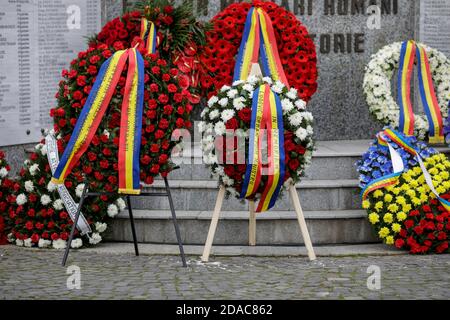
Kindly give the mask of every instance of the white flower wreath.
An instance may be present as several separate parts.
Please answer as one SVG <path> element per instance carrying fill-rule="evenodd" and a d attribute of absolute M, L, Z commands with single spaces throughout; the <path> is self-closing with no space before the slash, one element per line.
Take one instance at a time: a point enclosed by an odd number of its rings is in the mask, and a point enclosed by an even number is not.
<path fill-rule="evenodd" d="M 398 69 L 402 42 L 397 42 L 386 46 L 373 55 L 371 60 L 367 65 L 363 83 L 363 87 L 367 102 L 371 113 L 377 120 L 385 125 L 389 125 L 398 128 L 399 122 L 399 107 L 391 92 L 391 79 L 394 75 L 394 71 Z M 437 97 L 443 118 L 447 118 L 448 106 L 450 99 L 450 61 L 444 54 L 437 50 L 420 43 L 425 49 L 428 56 L 433 81 Z M 428 133 L 428 121 L 424 113 L 415 115 L 415 121 L 414 128 L 416 136 L 421 139 L 425 139 Z"/>
<path fill-rule="evenodd" d="M 223 86 L 216 95 L 210 98 L 207 105 L 201 114 L 203 121 L 199 123 L 199 130 L 202 135 L 201 144 L 204 162 L 209 166 L 213 177 L 219 180 L 219 183 L 226 187 L 227 193 L 239 197 L 240 192 L 235 186 L 242 184 L 245 176 L 245 165 L 230 164 L 236 168 L 232 176 L 227 174 L 228 164 L 220 163 L 216 151 L 216 138 L 220 136 L 226 136 L 227 125 L 234 121 L 235 136 L 244 137 L 247 151 L 250 132 L 250 125 L 248 117 L 252 103 L 252 98 L 254 90 L 264 83 L 271 85 L 271 89 L 278 94 L 282 106 L 285 142 L 286 168 L 286 180 L 280 193 L 290 185 L 299 181 L 306 166 L 310 163 L 314 144 L 312 137 L 313 133 L 313 117 L 311 113 L 305 110 L 306 104 L 303 100 L 299 98 L 295 88 L 289 89 L 277 80 L 274 84 L 269 77 L 262 78 L 251 75 L 246 81 L 239 80 L 234 82 L 232 86 Z M 247 111 L 247 121 L 243 121 L 242 110 Z"/>

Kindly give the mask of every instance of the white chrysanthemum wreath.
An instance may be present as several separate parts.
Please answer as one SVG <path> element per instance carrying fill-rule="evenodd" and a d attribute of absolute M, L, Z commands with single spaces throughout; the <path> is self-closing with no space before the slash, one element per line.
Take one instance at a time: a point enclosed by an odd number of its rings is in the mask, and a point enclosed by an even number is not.
<path fill-rule="evenodd" d="M 365 78 L 364 76 L 363 87 L 370 113 L 381 123 L 398 128 L 399 122 L 399 107 L 391 92 L 391 79 L 394 75 L 394 71 L 398 70 L 402 42 L 397 42 L 384 47 L 376 53 L 366 67 Z M 446 119 L 448 110 L 448 104 L 450 100 L 450 61 L 444 54 L 437 50 L 420 43 L 425 49 L 428 56 L 433 81 L 442 115 Z M 424 113 L 415 115 L 415 135 L 422 139 L 426 139 L 428 132 L 428 121 Z"/>
<path fill-rule="evenodd" d="M 249 143 L 252 97 L 254 90 L 264 83 L 271 85 L 272 90 L 277 93 L 280 99 L 283 111 L 284 139 L 286 171 L 284 185 L 280 193 L 291 185 L 297 183 L 302 175 L 306 166 L 310 163 L 314 146 L 313 137 L 313 117 L 311 113 L 305 110 L 306 103 L 298 97 L 297 90 L 293 88 L 289 89 L 278 81 L 273 83 L 269 77 L 261 78 L 252 75 L 245 81 L 239 80 L 234 82 L 232 86 L 223 86 L 216 95 L 211 97 L 201 115 L 203 120 L 199 125 L 199 130 L 202 135 L 201 146 L 203 153 L 203 160 L 210 169 L 214 178 L 218 179 L 219 183 L 225 186 L 227 193 L 239 197 L 245 176 L 247 156 Z M 242 142 L 240 148 L 236 147 L 231 150 L 219 141 L 229 141 L 226 134 L 228 130 L 234 130 L 235 139 L 245 141 L 245 149 L 242 154 Z M 257 198 L 264 189 L 264 184 L 268 177 L 263 175 L 258 191 Z M 239 153 L 241 161 L 237 161 Z M 234 159 L 234 163 L 228 159 Z M 222 161 L 218 160 L 222 156 Z"/>

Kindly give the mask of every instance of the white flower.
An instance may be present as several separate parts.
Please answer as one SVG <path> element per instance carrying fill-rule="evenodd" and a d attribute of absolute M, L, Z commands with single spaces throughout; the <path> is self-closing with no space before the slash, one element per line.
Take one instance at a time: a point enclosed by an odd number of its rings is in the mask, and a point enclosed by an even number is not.
<path fill-rule="evenodd" d="M 221 135 L 225 134 L 226 128 L 224 123 L 219 121 L 215 124 L 214 128 L 216 135 L 222 136 Z"/>
<path fill-rule="evenodd" d="M 230 109 L 227 109 L 222 111 L 221 116 L 222 120 L 226 123 L 229 120 L 235 115 L 235 111 Z"/>
<path fill-rule="evenodd" d="M 20 194 L 16 197 L 16 202 L 20 207 L 20 205 L 24 205 L 27 201 L 27 198 L 25 194 L 22 193 Z"/>
<path fill-rule="evenodd" d="M 232 85 L 233 86 L 238 86 L 242 84 L 243 83 L 245 82 L 242 80 L 237 80 L 233 82 Z"/>
<path fill-rule="evenodd" d="M 102 238 L 99 233 L 92 233 L 91 237 L 89 239 L 89 243 L 94 245 L 97 244 L 102 241 Z"/>
<path fill-rule="evenodd" d="M 245 106 L 245 104 L 243 103 L 245 100 L 245 98 L 243 97 L 239 97 L 234 99 L 233 100 L 233 105 L 234 109 L 238 110 L 238 111 L 244 108 Z"/>
<path fill-rule="evenodd" d="M 110 132 L 109 131 L 105 129 L 103 132 L 103 136 L 104 134 L 109 140 L 110 134 Z"/>
<path fill-rule="evenodd" d="M 126 207 L 125 201 L 121 198 L 118 198 L 116 201 L 116 203 L 120 211 L 124 210 Z"/>
<path fill-rule="evenodd" d="M 82 247 L 83 243 L 82 239 L 80 238 L 76 238 L 78 239 L 73 239 L 71 243 L 71 248 L 78 248 Z"/>
<path fill-rule="evenodd" d="M 254 89 L 254 87 L 250 84 L 248 83 L 244 85 L 243 88 L 245 90 L 249 92 L 249 93 L 253 93 Z"/>
<path fill-rule="evenodd" d="M 44 156 L 47 155 L 47 146 L 45 145 L 43 145 L 40 151 L 42 152 L 40 153 Z"/>
<path fill-rule="evenodd" d="M 23 246 L 24 244 L 23 240 L 17 239 L 16 238 L 15 243 L 17 246 Z"/>
<path fill-rule="evenodd" d="M 304 100 L 300 99 L 299 99 L 294 102 L 296 103 L 294 103 L 297 108 L 301 110 L 305 109 L 306 105 L 306 102 Z"/>
<path fill-rule="evenodd" d="M 50 196 L 49 196 L 45 194 L 43 195 L 42 195 L 40 199 L 41 203 L 43 206 L 47 206 L 50 202 L 51 204 L 51 200 Z"/>
<path fill-rule="evenodd" d="M 31 238 L 28 238 L 24 240 L 23 243 L 25 247 L 32 247 L 32 242 Z"/>
<path fill-rule="evenodd" d="M 81 184 L 77 185 L 77 186 L 75 190 L 75 193 L 78 198 L 81 198 L 85 185 L 86 184 Z"/>
<path fill-rule="evenodd" d="M 216 103 L 217 103 L 219 99 L 218 98 L 217 96 L 212 96 L 208 101 L 208 103 L 207 103 L 209 107 L 211 107 Z"/>
<path fill-rule="evenodd" d="M 209 117 L 212 121 L 213 120 L 218 117 L 220 113 L 219 112 L 217 109 L 212 111 L 209 113 Z"/>
<path fill-rule="evenodd" d="M 263 77 L 262 80 L 268 84 L 271 85 L 273 82 L 271 78 L 269 77 Z"/>
<path fill-rule="evenodd" d="M 58 199 L 54 201 L 53 204 L 54 209 L 60 211 L 58 210 L 62 210 L 64 208 L 63 205 L 63 201 L 60 199 Z"/>
<path fill-rule="evenodd" d="M 65 249 L 67 245 L 67 242 L 65 240 L 61 239 L 56 239 L 58 240 L 54 240 L 52 244 L 54 249 Z"/>
<path fill-rule="evenodd" d="M 224 107 L 228 105 L 228 98 L 224 98 L 220 99 L 218 103 L 219 103 L 220 106 Z"/>
<path fill-rule="evenodd" d="M 7 239 L 9 243 L 13 243 L 14 241 L 14 235 L 13 233 L 9 233 L 7 236 Z"/>
<path fill-rule="evenodd" d="M 33 192 L 34 188 L 33 182 L 31 180 L 27 180 L 24 185 L 25 186 L 25 190 L 28 192 Z"/>
<path fill-rule="evenodd" d="M 101 233 L 105 231 L 107 228 L 107 224 L 105 223 L 96 222 L 95 224 L 95 228 L 97 232 Z"/>
<path fill-rule="evenodd" d="M 300 125 L 302 121 L 303 118 L 301 113 L 296 112 L 288 117 L 289 121 L 291 125 L 296 127 Z"/>
<path fill-rule="evenodd" d="M 38 243 L 38 247 L 41 248 L 46 248 L 50 246 L 52 242 L 49 240 L 45 240 L 47 239 L 40 238 Z"/>
<path fill-rule="evenodd" d="M 42 143 L 38 143 L 40 144 L 35 145 L 35 150 L 38 151 L 42 148 L 43 144 Z"/>
<path fill-rule="evenodd" d="M 8 175 L 8 171 L 7 169 L 3 167 L 3 168 L 0 169 L 0 178 L 3 178 L 7 176 Z"/>
<path fill-rule="evenodd" d="M 227 91 L 231 89 L 231 87 L 227 85 L 225 85 L 219 90 L 222 92 L 223 92 Z"/>
<path fill-rule="evenodd" d="M 308 134 L 307 130 L 303 128 L 300 128 L 295 131 L 295 135 L 301 140 L 305 140 L 308 135 Z"/>
<path fill-rule="evenodd" d="M 228 98 L 235 98 L 235 97 L 238 93 L 239 92 L 235 89 L 232 89 L 228 91 L 227 94 Z"/>
<path fill-rule="evenodd" d="M 114 204 L 110 204 L 107 209 L 107 212 L 108 216 L 113 217 L 115 217 L 119 212 L 118 207 Z"/>
<path fill-rule="evenodd" d="M 271 86 L 273 87 L 271 87 L 273 91 L 277 93 L 281 93 L 284 87 L 285 87 L 283 83 L 278 80 L 277 80 L 274 85 Z"/>
<path fill-rule="evenodd" d="M 290 89 L 286 95 L 286 96 L 292 100 L 293 100 L 297 99 L 297 95 L 298 95 L 297 89 L 296 89 L 292 87 L 291 89 L 290 87 Z"/>
<path fill-rule="evenodd" d="M 287 100 L 286 98 L 281 100 L 282 110 L 286 113 L 293 109 L 294 107 L 293 103 L 288 99 Z"/>
<path fill-rule="evenodd" d="M 232 186 L 234 184 L 234 180 L 231 178 L 230 178 L 226 175 L 225 174 L 222 178 L 223 183 L 227 186 Z"/>
<path fill-rule="evenodd" d="M 33 164 L 29 169 L 30 174 L 33 176 L 37 174 L 37 171 L 39 171 L 39 165 L 37 164 Z"/>
<path fill-rule="evenodd" d="M 206 127 L 206 123 L 204 121 L 200 121 L 197 126 L 198 126 L 199 133 L 203 133 L 205 131 Z"/>
<path fill-rule="evenodd" d="M 50 192 L 53 192 L 55 189 L 56 191 L 57 185 L 55 184 L 51 181 L 50 181 L 47 186 L 47 190 Z"/>

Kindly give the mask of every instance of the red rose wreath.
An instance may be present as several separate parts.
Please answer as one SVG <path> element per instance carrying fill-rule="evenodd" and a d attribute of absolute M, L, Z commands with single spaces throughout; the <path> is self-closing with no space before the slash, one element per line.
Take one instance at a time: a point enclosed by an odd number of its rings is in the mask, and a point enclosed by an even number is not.
<path fill-rule="evenodd" d="M 140 167 L 140 177 L 142 182 L 151 184 L 156 175 L 167 175 L 174 168 L 169 156 L 176 142 L 171 140 L 171 133 L 178 128 L 191 128 L 189 114 L 199 100 L 193 93 L 191 70 L 178 68 L 173 51 L 201 41 L 192 29 L 192 25 L 201 28 L 198 24 L 183 25 L 194 19 L 192 15 L 185 14 L 186 8 L 175 8 L 167 5 L 150 8 L 146 5 L 144 14 L 137 12 L 128 13 L 107 23 L 100 33 L 89 42 L 90 46 L 71 62 L 70 69 L 62 71 L 63 80 L 59 83 L 59 90 L 56 96 L 59 103 L 50 111 L 55 123 L 52 132 L 56 137 L 59 153 L 61 154 L 69 140 L 78 117 L 95 80 L 101 65 L 116 51 L 139 44 L 140 19 L 143 14 L 149 18 L 156 14 L 155 23 L 158 31 L 159 43 L 157 54 L 146 54 L 142 45 L 137 46 L 144 58 L 145 69 L 144 82 L 144 103 Z M 43 141 L 36 146 L 36 150 L 26 162 L 16 189 L 16 198 L 9 213 L 13 221 L 13 239 L 18 245 L 61 248 L 65 247 L 72 222 L 60 200 L 54 185 L 50 181 L 52 175 L 48 164 L 46 147 Z M 117 157 L 121 108 L 127 69 L 125 68 L 106 113 L 87 151 L 80 160 L 80 164 L 71 174 L 64 183 L 74 200 L 78 203 L 85 179 L 89 182 L 90 190 L 117 191 L 118 184 Z M 95 244 L 102 240 L 100 234 L 106 230 L 106 218 L 116 216 L 125 206 L 123 200 L 115 196 L 104 196 L 96 198 L 90 198 L 84 203 L 82 211 L 93 232 L 88 239 L 89 244 Z M 77 231 L 72 247 L 79 247 L 84 244 Z M 169 1 L 161 1 L 161 6 Z"/>
<path fill-rule="evenodd" d="M 296 18 L 294 14 L 272 2 L 255 1 L 252 3 L 245 2 L 232 4 L 215 16 L 212 21 L 213 30 L 207 32 L 206 45 L 200 57 L 201 64 L 205 70 L 200 79 L 202 88 L 207 93 L 208 98 L 215 94 L 222 86 L 231 84 L 235 63 L 235 57 L 238 51 L 242 37 L 247 13 L 252 6 L 261 7 L 267 12 L 272 21 L 281 61 L 290 85 L 298 90 L 298 96 L 307 103 L 317 89 L 317 74 L 315 45 L 308 35 L 307 29 Z"/>

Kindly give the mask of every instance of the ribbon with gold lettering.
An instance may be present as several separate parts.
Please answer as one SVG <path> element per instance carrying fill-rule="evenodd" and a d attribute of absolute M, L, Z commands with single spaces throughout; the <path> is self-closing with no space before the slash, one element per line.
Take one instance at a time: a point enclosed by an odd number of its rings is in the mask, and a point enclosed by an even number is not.
<path fill-rule="evenodd" d="M 149 21 L 145 18 L 141 18 L 141 25 L 140 38 L 143 40 L 145 48 L 148 54 L 154 54 L 156 51 L 157 44 L 158 40 L 157 35 L 156 28 L 153 22 Z"/>
<path fill-rule="evenodd" d="M 142 56 L 136 49 L 119 50 L 106 61 L 102 65 L 95 82 L 78 119 L 73 132 L 53 176 L 52 181 L 57 184 L 62 184 L 73 168 L 87 149 L 103 117 L 128 59 L 129 63 L 124 96 L 122 103 L 118 169 L 119 173 L 119 193 L 134 194 L 140 194 L 139 162 L 144 90 L 144 64 Z"/>

